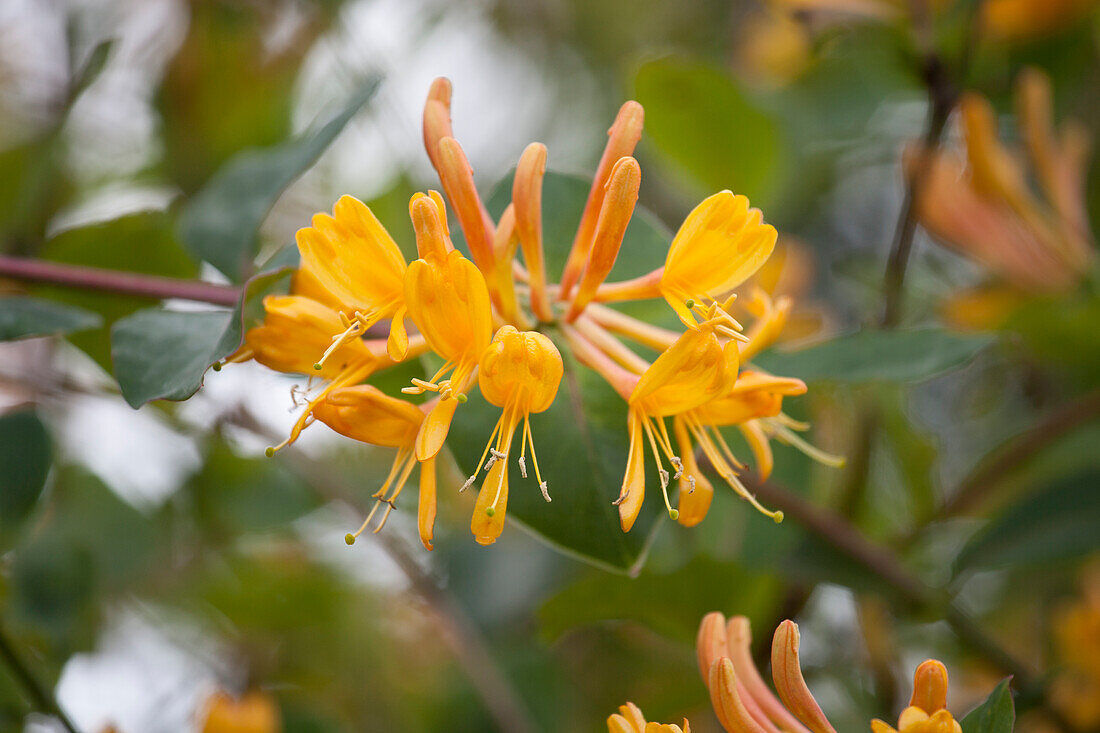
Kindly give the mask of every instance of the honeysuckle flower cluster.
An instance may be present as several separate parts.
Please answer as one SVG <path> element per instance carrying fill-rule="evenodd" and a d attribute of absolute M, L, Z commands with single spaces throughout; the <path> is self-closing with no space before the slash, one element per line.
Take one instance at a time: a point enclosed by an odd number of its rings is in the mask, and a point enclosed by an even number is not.
<path fill-rule="evenodd" d="M 1052 92 L 1049 77 L 1036 69 L 1027 69 L 1019 75 L 1016 85 L 1016 116 L 1024 151 L 1011 150 L 998 139 L 996 115 L 988 100 L 974 93 L 965 94 L 958 105 L 965 146 L 965 160 L 953 151 L 938 151 L 925 161 L 924 182 L 916 199 L 919 221 L 940 241 L 984 266 L 993 276 L 992 282 L 954 297 L 947 313 L 961 325 L 993 325 L 1025 294 L 1053 295 L 1069 291 L 1082 280 L 1095 258 L 1085 199 L 1085 182 L 1090 146 L 1087 130 L 1072 121 L 1055 128 L 1052 117 Z M 921 163 L 918 151 L 909 155 L 908 166 L 914 172 Z M 1032 191 L 1031 179 L 1038 183 L 1038 191 Z"/>
<path fill-rule="evenodd" d="M 771 652 L 772 677 L 777 695 L 770 690 L 757 669 L 751 654 L 751 631 L 748 619 L 742 616 L 726 619 L 721 613 L 713 612 L 703 618 L 698 632 L 696 649 L 701 675 L 709 691 L 714 712 L 724 731 L 735 733 L 836 733 L 806 685 L 799 659 L 800 636 L 797 624 L 787 619 L 775 630 Z M 896 728 L 878 719 L 870 722 L 872 733 L 961 733 L 961 726 L 946 708 L 948 682 L 947 669 L 938 661 L 929 659 L 917 667 L 914 677 L 914 687 L 909 704 L 901 714 Z M 629 702 L 606 720 L 611 733 L 690 733 L 686 718 L 682 726 L 647 722 L 639 708 Z"/>
<path fill-rule="evenodd" d="M 1061 713 L 1079 730 L 1095 730 L 1100 724 L 1100 561 L 1094 561 L 1085 569 L 1080 597 L 1058 611 L 1051 625 L 1059 670 L 1052 687 L 1053 699 Z"/>
<path fill-rule="evenodd" d="M 607 283 L 638 199 L 642 170 L 632 154 L 642 132 L 643 110 L 635 101 L 624 104 L 613 122 L 559 283 L 551 283 L 544 254 L 541 198 L 547 151 L 539 142 L 525 148 L 515 172 L 511 203 L 495 221 L 479 198 L 468 161 L 450 126 L 451 83 L 437 78 L 429 93 L 423 117 L 424 143 L 444 190 L 415 194 L 408 205 L 419 257 L 410 264 L 368 207 L 349 195 L 338 199 L 331 214 L 319 213 L 296 237 L 302 260 L 288 295 L 266 297 L 264 324 L 250 330 L 236 361 L 251 358 L 275 370 L 310 375 L 304 407 L 286 441 L 268 450 L 269 455 L 292 443 L 316 419 L 349 438 L 398 450 L 392 467 L 362 528 L 347 537 L 349 543 L 369 527 L 381 530 L 416 466 L 420 469 L 418 524 L 423 545 L 431 550 L 436 506 L 435 460 L 445 442 L 454 416 L 474 390 L 502 412 L 475 470 L 460 490 L 481 482 L 470 529 L 480 544 L 492 544 L 502 532 L 509 493 L 508 468 L 514 461 L 549 503 L 554 479 L 540 470 L 530 418 L 553 404 L 565 369 L 559 347 L 604 378 L 628 404 L 629 455 L 617 504 L 623 531 L 631 530 L 646 495 L 646 447 L 654 459 L 667 512 L 684 525 L 696 525 L 707 513 L 714 490 L 695 457 L 697 448 L 724 481 L 762 512 L 780 521 L 783 514 L 762 507 L 737 477 L 744 468 L 719 430 L 736 424 L 745 436 L 765 478 L 772 468 L 771 439 L 792 444 L 829 463 L 836 460 L 810 447 L 796 433 L 809 427 L 782 414 L 782 398 L 805 393 L 806 384 L 749 366 L 750 360 L 779 336 L 792 305 L 756 286 L 741 302 L 731 292 L 755 273 L 771 254 L 778 234 L 743 197 L 724 190 L 707 198 L 690 213 L 672 241 L 664 266 L 634 280 Z M 431 352 L 443 362 L 435 372 L 413 380 L 401 393 L 431 398 L 420 405 L 366 383 L 376 372 Z M 676 332 L 630 317 L 607 303 L 646 298 L 664 299 L 683 325 Z M 444 194 L 469 247 L 470 258 L 453 246 Z M 659 353 L 652 364 L 624 342 Z M 679 483 L 679 508 L 673 508 L 668 489 L 673 480 Z M 732 314 L 736 312 L 753 318 L 747 330 Z"/>

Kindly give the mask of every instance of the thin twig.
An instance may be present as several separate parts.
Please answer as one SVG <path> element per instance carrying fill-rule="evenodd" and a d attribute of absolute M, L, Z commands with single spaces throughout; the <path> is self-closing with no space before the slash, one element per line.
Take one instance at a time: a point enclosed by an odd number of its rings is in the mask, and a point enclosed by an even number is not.
<path fill-rule="evenodd" d="M 964 512 L 982 501 L 1016 469 L 1067 434 L 1100 416 L 1100 390 L 1096 390 L 1057 408 L 1030 428 L 1011 439 L 999 448 L 992 457 L 982 463 L 962 481 L 958 487 L 939 509 L 933 521 L 944 519 Z"/>
<path fill-rule="evenodd" d="M 812 504 L 789 490 L 770 482 L 759 482 L 746 475 L 746 483 L 763 502 L 779 509 L 805 529 L 873 574 L 891 588 L 904 601 L 921 609 L 939 609 L 962 643 L 1007 673 L 1012 674 L 1017 685 L 1027 688 L 1035 678 L 1033 671 L 984 632 L 976 622 L 952 600 L 949 594 L 928 585 L 908 571 L 891 549 L 871 541 L 840 515 Z"/>
<path fill-rule="evenodd" d="M 923 137 L 917 168 L 907 182 L 905 194 L 883 280 L 884 308 L 879 325 L 887 329 L 895 327 L 900 320 L 903 297 L 904 280 L 917 226 L 917 198 L 927 175 L 932 154 L 940 142 L 956 100 L 957 94 L 948 78 L 942 62 L 938 56 L 932 54 L 926 59 L 924 72 L 929 98 L 929 114 Z"/>
<path fill-rule="evenodd" d="M 533 733 L 537 730 L 527 706 L 500 669 L 489 651 L 480 631 L 449 592 L 427 571 L 422 567 L 406 544 L 391 532 L 384 532 L 374 536 L 387 554 L 400 568 L 409 581 L 413 590 L 430 609 L 445 642 L 500 730 L 506 733 Z M 320 462 L 312 460 L 299 452 L 288 455 L 287 466 L 325 500 L 339 502 L 351 507 L 360 514 L 366 514 L 368 508 L 358 499 L 359 495 L 342 476 Z M 227 417 L 227 421 L 269 439 L 277 439 L 249 413 L 239 412 Z"/>
<path fill-rule="evenodd" d="M 242 291 L 237 287 L 199 281 L 140 274 L 108 269 L 63 264 L 28 258 L 0 255 L 0 277 L 29 282 L 47 283 L 80 289 L 116 293 L 160 300 L 172 298 L 228 306 L 236 306 Z"/>
<path fill-rule="evenodd" d="M 63 711 L 50 691 L 35 676 L 16 650 L 8 638 L 6 630 L 0 627 L 0 657 L 11 671 L 14 678 L 24 688 L 39 712 L 48 714 L 56 718 L 69 733 L 78 733 L 78 729 Z"/>

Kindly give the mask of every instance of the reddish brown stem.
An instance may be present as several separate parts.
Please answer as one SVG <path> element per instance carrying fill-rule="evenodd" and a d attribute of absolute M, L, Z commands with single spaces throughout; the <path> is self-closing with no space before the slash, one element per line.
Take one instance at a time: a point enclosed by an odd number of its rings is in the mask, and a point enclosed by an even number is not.
<path fill-rule="evenodd" d="M 29 282 L 47 283 L 87 290 L 117 293 L 159 300 L 171 298 L 229 306 L 235 306 L 239 300 L 241 292 L 239 287 L 197 281 L 132 273 L 107 269 L 63 264 L 34 259 L 0 255 L 0 277 Z"/>

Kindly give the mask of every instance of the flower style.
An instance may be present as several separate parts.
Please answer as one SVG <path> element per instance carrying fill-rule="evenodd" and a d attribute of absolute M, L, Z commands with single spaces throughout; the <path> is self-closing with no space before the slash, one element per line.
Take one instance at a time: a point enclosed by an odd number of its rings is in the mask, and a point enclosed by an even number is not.
<path fill-rule="evenodd" d="M 1093 245 L 1089 231 L 1084 195 L 1084 184 L 1089 148 L 1088 138 L 1081 126 L 1070 123 L 1055 131 L 1051 117 L 1052 95 L 1049 78 L 1035 70 L 1025 70 L 1018 78 L 1016 87 L 1017 117 L 1031 172 L 1021 166 L 1018 153 L 1005 148 L 997 138 L 997 119 L 989 102 L 976 94 L 964 95 L 959 107 L 966 148 L 966 163 L 951 151 L 926 156 L 911 151 L 906 162 L 912 176 L 923 175 L 916 208 L 921 222 L 938 240 L 984 265 L 994 277 L 993 283 L 956 297 L 948 310 L 961 324 L 984 325 L 1005 316 L 1022 294 L 1063 294 L 1077 285 L 1093 260 Z M 1036 196 L 1027 182 L 1033 174 L 1043 196 Z"/>
<path fill-rule="evenodd" d="M 644 112 L 636 102 L 624 103 L 612 127 L 558 284 L 552 283 L 543 246 L 542 189 L 548 151 L 538 142 L 524 149 L 514 176 L 511 203 L 495 221 L 478 195 L 468 161 L 450 126 L 451 83 L 440 78 L 433 83 L 424 110 L 424 143 L 444 191 L 414 194 L 408 205 L 419 257 L 409 263 L 367 206 L 349 196 L 339 198 L 331 215 L 318 213 L 296 238 L 302 261 L 289 295 L 268 297 L 264 323 L 248 332 L 245 347 L 233 360 L 251 357 L 273 369 L 318 377 L 326 383 L 308 402 L 283 448 L 314 420 L 361 442 L 398 449 L 395 461 L 362 528 L 348 537 L 352 541 L 381 515 L 372 531 L 381 530 L 418 461 L 421 465 L 420 532 L 424 546 L 431 548 L 436 496 L 434 461 L 445 443 L 457 410 L 477 385 L 482 397 L 503 411 L 464 490 L 484 473 L 470 526 L 477 542 L 491 545 L 502 532 L 508 499 L 508 466 L 515 434 L 522 424 L 518 466 L 526 478 L 528 445 L 535 478 L 547 502 L 551 498 L 536 456 L 529 416 L 552 407 L 565 369 L 559 347 L 606 379 L 627 404 L 629 451 L 617 504 L 623 531 L 630 531 L 644 503 L 646 444 L 655 460 L 667 513 L 689 527 L 704 518 L 713 492 L 694 455 L 696 441 L 712 466 L 747 500 L 757 503 L 735 476 L 742 469 L 717 427 L 736 424 L 745 435 L 765 475 L 771 468 L 770 438 L 795 443 L 791 430 L 800 427 L 780 412 L 782 397 L 804 393 L 805 384 L 748 369 L 739 377 L 740 366 L 778 337 L 791 302 L 753 293 L 744 310 L 753 320 L 747 332 L 730 312 L 736 301 L 731 291 L 752 276 L 770 256 L 778 234 L 744 198 L 725 190 L 706 199 L 689 214 L 672 242 L 664 266 L 638 279 L 608 284 L 638 200 L 642 170 L 632 154 L 641 136 Z M 365 382 L 378 371 L 429 351 L 437 357 L 434 373 L 401 389 L 412 401 L 386 395 Z M 636 298 L 665 299 L 685 327 L 675 332 L 634 318 L 608 304 Z M 468 247 L 469 259 L 451 242 L 446 207 L 449 202 Z M 680 509 L 674 509 L 667 493 L 670 480 L 680 480 Z M 638 348 L 658 352 L 651 362 L 639 355 Z"/>
<path fill-rule="evenodd" d="M 502 408 L 502 412 L 473 475 L 462 488 L 470 486 L 485 464 L 487 476 L 479 493 L 471 528 L 477 542 L 484 545 L 493 543 L 502 532 L 508 496 L 508 459 L 513 438 L 522 415 L 523 429 L 519 466 L 523 477 L 527 478 L 526 453 L 529 445 L 536 480 L 545 500 L 551 502 L 547 485 L 539 470 L 529 418 L 530 414 L 546 411 L 554 401 L 564 370 L 561 355 L 551 340 L 538 332 L 520 332 L 514 326 L 507 325 L 500 328 L 480 358 L 478 379 L 481 393 L 489 403 Z"/>

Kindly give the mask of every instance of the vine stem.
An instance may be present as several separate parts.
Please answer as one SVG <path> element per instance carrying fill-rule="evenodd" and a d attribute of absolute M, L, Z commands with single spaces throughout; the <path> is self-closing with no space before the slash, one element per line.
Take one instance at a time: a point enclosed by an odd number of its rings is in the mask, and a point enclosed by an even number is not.
<path fill-rule="evenodd" d="M 5 629 L 0 625 L 0 657 L 11 671 L 14 678 L 26 691 L 39 711 L 49 714 L 56 718 L 69 733 L 78 733 L 78 729 L 63 711 L 49 689 L 39 681 L 19 654 L 8 637 Z"/>
<path fill-rule="evenodd" d="M 132 273 L 109 269 L 62 264 L 29 258 L 0 255 L 0 277 L 29 282 L 47 283 L 80 289 L 123 294 L 160 300 L 169 298 L 208 303 L 231 307 L 238 303 L 241 293 L 238 287 L 198 281 Z"/>
<path fill-rule="evenodd" d="M 1029 667 L 984 632 L 973 618 L 956 604 L 946 592 L 929 586 L 906 569 L 892 550 L 870 540 L 841 516 L 832 511 L 815 506 L 790 490 L 770 482 L 760 482 L 747 475 L 745 481 L 760 500 L 783 511 L 805 529 L 873 574 L 893 589 L 902 600 L 920 608 L 945 610 L 945 619 L 962 643 L 1014 677 L 1018 686 L 1027 687 L 1033 682 L 1035 675 Z"/>

